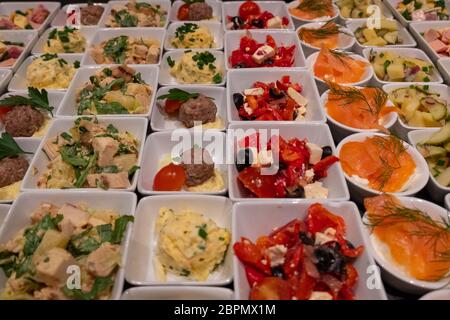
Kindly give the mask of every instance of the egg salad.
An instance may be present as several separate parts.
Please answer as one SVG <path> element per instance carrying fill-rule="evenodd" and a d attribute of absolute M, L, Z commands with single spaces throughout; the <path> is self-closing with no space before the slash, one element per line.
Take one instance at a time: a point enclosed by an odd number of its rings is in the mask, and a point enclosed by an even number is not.
<path fill-rule="evenodd" d="M 85 51 L 86 45 L 86 40 L 82 33 L 77 29 L 65 26 L 64 28 L 60 29 L 54 29 L 49 33 L 48 38 L 44 46 L 43 51 L 46 53 L 81 53 Z"/>
<path fill-rule="evenodd" d="M 171 57 L 166 58 L 170 68 L 170 73 L 178 82 L 186 84 L 217 84 L 221 83 L 223 78 L 222 71 L 216 64 L 216 57 L 211 52 L 205 51 L 198 51 L 194 52 L 186 50 L 182 57 L 177 61 L 172 60 Z"/>
<path fill-rule="evenodd" d="M 214 38 L 209 29 L 194 23 L 185 23 L 178 27 L 175 32 L 175 37 L 172 38 L 170 44 L 175 48 L 216 48 L 216 43 L 214 42 Z"/>
<path fill-rule="evenodd" d="M 177 212 L 169 208 L 161 208 L 156 223 L 155 229 L 157 237 L 157 253 L 155 257 L 155 267 L 159 278 L 165 281 L 167 273 L 189 278 L 199 281 L 203 281 L 223 263 L 230 241 L 230 232 L 224 228 L 221 228 L 212 220 L 199 213 L 194 212 L 188 209 Z"/>
<path fill-rule="evenodd" d="M 79 66 L 79 62 L 77 61 L 73 64 L 69 64 L 66 60 L 59 58 L 57 54 L 51 54 L 47 53 L 33 60 L 27 69 L 26 76 L 27 86 L 42 89 L 64 89 L 68 87 L 76 71 Z"/>

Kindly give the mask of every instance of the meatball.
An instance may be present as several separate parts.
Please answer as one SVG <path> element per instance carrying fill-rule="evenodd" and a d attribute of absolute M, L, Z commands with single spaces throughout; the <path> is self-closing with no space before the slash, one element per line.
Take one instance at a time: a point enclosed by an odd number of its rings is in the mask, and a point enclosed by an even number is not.
<path fill-rule="evenodd" d="M 192 98 L 183 103 L 180 107 L 179 112 L 179 120 L 188 128 L 194 127 L 194 122 L 200 122 L 203 124 L 210 122 L 214 122 L 216 118 L 217 108 L 214 102 L 209 98 L 201 94 L 199 94 L 197 98 Z"/>
<path fill-rule="evenodd" d="M 189 7 L 188 20 L 192 21 L 196 21 L 210 19 L 213 17 L 212 12 L 212 7 L 207 4 L 208 3 L 200 2 L 195 2 L 189 5 Z"/>
<path fill-rule="evenodd" d="M 185 171 L 186 175 L 186 180 L 185 184 L 189 187 L 200 185 L 206 181 L 214 175 L 214 164 L 212 159 L 208 151 L 204 149 L 200 148 L 193 148 L 186 151 L 182 154 L 182 165 Z"/>
<path fill-rule="evenodd" d="M 27 160 L 21 157 L 12 158 L 8 157 L 0 160 L 0 187 L 4 187 L 10 185 L 14 183 L 22 180 L 27 170 L 29 165 Z"/>
<path fill-rule="evenodd" d="M 97 5 L 88 5 L 88 6 L 80 8 L 81 16 L 81 24 L 84 25 L 96 25 L 99 21 L 104 10 L 105 9 L 101 6 Z"/>
<path fill-rule="evenodd" d="M 39 111 L 30 106 L 26 105 L 20 105 L 12 108 L 12 110 L 7 113 L 4 118 L 5 131 L 10 134 L 14 137 L 30 137 L 37 131 L 41 128 L 44 123 L 44 115 Z"/>

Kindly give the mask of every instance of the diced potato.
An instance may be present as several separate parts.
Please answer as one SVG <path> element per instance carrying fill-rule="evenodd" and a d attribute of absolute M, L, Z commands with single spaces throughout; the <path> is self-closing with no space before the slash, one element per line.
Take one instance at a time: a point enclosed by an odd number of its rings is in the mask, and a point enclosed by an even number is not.
<path fill-rule="evenodd" d="M 415 58 L 406 58 L 405 60 L 416 65 L 420 66 L 421 68 L 426 67 L 431 67 L 431 65 L 426 61 L 421 59 Z"/>
<path fill-rule="evenodd" d="M 346 18 L 349 18 L 351 14 L 351 7 L 345 6 L 340 9 L 340 11 L 342 16 Z"/>
<path fill-rule="evenodd" d="M 398 31 L 387 32 L 383 37 L 385 41 L 389 44 L 396 44 L 398 40 Z"/>
<path fill-rule="evenodd" d="M 417 98 L 417 100 L 413 99 L 410 99 L 402 105 L 402 111 L 405 117 L 408 119 L 413 117 L 416 111 L 419 107 L 420 106 L 420 102 Z"/>
<path fill-rule="evenodd" d="M 20 28 L 25 29 L 28 23 L 28 21 L 27 17 L 20 14 L 16 14 L 13 19 L 13 23 L 20 27 Z"/>
<path fill-rule="evenodd" d="M 376 63 L 378 64 L 374 64 L 373 67 L 375 74 L 381 79 L 383 79 L 385 75 L 385 70 L 383 64 L 382 64 Z"/>
<path fill-rule="evenodd" d="M 113 162 L 119 169 L 127 171 L 131 169 L 137 162 L 137 158 L 136 154 L 123 154 L 118 156 L 114 157 Z"/>
<path fill-rule="evenodd" d="M 404 68 L 403 64 L 393 63 L 391 63 L 387 68 L 387 70 L 386 70 L 389 77 L 389 80 L 394 81 L 401 81 L 404 77 Z"/>
<path fill-rule="evenodd" d="M 33 262 L 36 261 L 49 250 L 57 247 L 65 249 L 69 241 L 69 237 L 61 232 L 55 230 L 49 229 L 51 230 L 47 230 L 43 237 L 41 242 L 37 248 L 33 255 Z"/>
<path fill-rule="evenodd" d="M 374 29 L 365 28 L 362 32 L 367 41 L 369 41 L 378 37 L 375 30 Z"/>
<path fill-rule="evenodd" d="M 387 43 L 384 39 L 380 37 L 375 37 L 377 38 L 373 38 L 368 41 L 364 43 L 364 45 L 371 46 L 383 46 L 387 45 Z"/>
<path fill-rule="evenodd" d="M 391 20 L 381 19 L 381 28 L 384 29 L 388 29 L 390 31 L 396 31 L 398 30 L 396 21 Z"/>
<path fill-rule="evenodd" d="M 135 109 L 135 98 L 132 96 L 128 96 L 117 90 L 112 90 L 114 91 L 110 91 L 105 94 L 104 99 L 107 102 L 117 102 L 130 111 L 131 110 Z"/>

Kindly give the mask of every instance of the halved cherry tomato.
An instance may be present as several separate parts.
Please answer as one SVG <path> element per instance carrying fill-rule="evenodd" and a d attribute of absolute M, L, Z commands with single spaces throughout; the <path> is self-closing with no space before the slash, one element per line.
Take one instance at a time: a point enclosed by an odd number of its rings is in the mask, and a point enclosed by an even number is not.
<path fill-rule="evenodd" d="M 171 162 L 170 164 L 160 169 L 156 175 L 154 179 L 153 186 L 153 190 L 158 191 L 177 191 L 181 190 L 185 182 L 186 178 L 186 174 L 184 170 L 181 165 L 177 165 Z"/>
<path fill-rule="evenodd" d="M 315 203 L 309 207 L 308 211 L 308 215 L 305 222 L 307 231 L 315 235 L 316 232 L 321 232 L 330 227 L 336 230 L 337 235 L 345 235 L 345 223 L 342 217 L 334 215 L 322 206 L 321 204 Z"/>
<path fill-rule="evenodd" d="M 242 237 L 240 242 L 236 242 L 233 246 L 234 251 L 237 257 L 245 264 L 247 264 L 253 267 L 267 275 L 271 275 L 271 269 L 269 263 L 266 258 L 261 249 L 249 240 L 243 237 Z M 266 260 L 266 264 L 262 263 L 263 260 Z"/>
<path fill-rule="evenodd" d="M 259 6 L 255 2 L 251 1 L 246 1 L 240 6 L 239 11 L 239 16 L 244 20 L 245 20 L 250 16 L 254 16 L 259 15 L 261 14 L 261 10 Z"/>
<path fill-rule="evenodd" d="M 189 18 L 189 4 L 186 3 L 181 6 L 180 7 L 178 11 L 177 16 L 178 20 L 183 21 L 188 20 Z"/>
<path fill-rule="evenodd" d="M 250 300 L 292 300 L 293 290 L 288 282 L 277 277 L 266 277 L 260 281 L 255 284 L 250 293 Z"/>
<path fill-rule="evenodd" d="M 183 101 L 178 100 L 166 99 L 164 107 L 164 110 L 169 114 L 174 114 L 178 112 L 180 107 L 183 102 Z"/>
<path fill-rule="evenodd" d="M 12 110 L 12 107 L 1 106 L 0 109 L 0 121 L 4 122 L 3 121 L 3 120 L 7 113 Z"/>
<path fill-rule="evenodd" d="M 281 198 L 285 197 L 286 193 L 282 181 L 278 180 L 276 175 L 265 175 L 261 174 L 259 168 L 248 167 L 239 172 L 238 179 L 244 186 L 246 188 L 258 197 L 261 198 Z"/>

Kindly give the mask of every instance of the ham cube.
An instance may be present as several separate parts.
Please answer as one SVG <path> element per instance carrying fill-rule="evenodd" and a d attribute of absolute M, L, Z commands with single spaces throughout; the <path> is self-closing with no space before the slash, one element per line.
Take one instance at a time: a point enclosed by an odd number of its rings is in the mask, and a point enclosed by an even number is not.
<path fill-rule="evenodd" d="M 450 44 L 450 28 L 449 28 L 445 30 L 443 30 L 442 35 L 441 41 L 446 44 Z"/>
<path fill-rule="evenodd" d="M 423 36 L 425 40 L 429 43 L 435 40 L 439 39 L 440 35 L 438 31 L 434 29 L 430 29 L 426 31 Z"/>
<path fill-rule="evenodd" d="M 429 44 L 434 51 L 438 53 L 443 53 L 447 51 L 447 45 L 441 41 L 437 39 L 429 43 Z"/>

